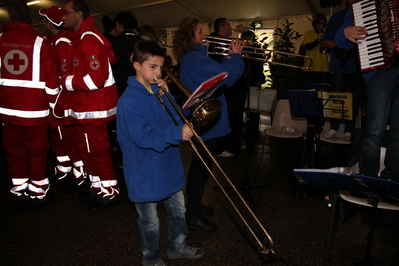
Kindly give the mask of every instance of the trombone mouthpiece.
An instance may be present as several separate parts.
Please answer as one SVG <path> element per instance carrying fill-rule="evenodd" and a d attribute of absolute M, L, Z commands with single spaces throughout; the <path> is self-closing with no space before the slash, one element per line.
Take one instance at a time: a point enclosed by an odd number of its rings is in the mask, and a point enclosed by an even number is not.
<path fill-rule="evenodd" d="M 159 79 L 155 76 L 154 78 L 153 78 L 154 83 L 155 82 Z"/>

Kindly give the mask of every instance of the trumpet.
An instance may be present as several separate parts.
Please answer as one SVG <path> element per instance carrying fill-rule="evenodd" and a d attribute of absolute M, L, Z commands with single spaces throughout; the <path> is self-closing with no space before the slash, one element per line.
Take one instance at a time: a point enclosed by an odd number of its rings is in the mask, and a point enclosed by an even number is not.
<path fill-rule="evenodd" d="M 262 249 L 261 253 L 273 255 L 274 253 L 273 246 L 274 248 L 274 243 L 272 239 L 262 224 L 232 182 L 228 177 L 221 167 L 202 139 L 191 124 L 185 117 L 182 112 L 180 108 L 166 91 L 166 88 L 161 87 L 164 93 L 172 104 L 183 121 L 192 131 L 194 135 L 198 140 L 200 144 L 204 149 L 207 154 L 228 182 L 232 188 L 244 205 L 256 223 L 260 228 L 268 240 L 268 245 L 264 245 L 257 235 L 256 235 L 255 231 L 249 224 L 237 207 L 220 182 L 212 171 L 211 166 L 207 165 L 206 161 L 199 151 L 191 139 L 189 142 L 194 151 L 198 156 L 221 190 L 226 197 L 257 242 Z M 169 114 L 176 125 L 178 125 L 177 119 L 175 118 L 170 110 L 159 95 L 158 96 L 161 103 Z M 174 76 L 171 72 L 165 68 L 164 69 L 169 76 Z M 175 77 L 171 77 L 176 81 L 179 80 Z M 181 82 L 178 82 L 177 85 L 182 84 Z M 156 78 L 153 79 L 156 81 Z"/>
<path fill-rule="evenodd" d="M 267 49 L 254 47 L 252 45 L 256 43 L 250 40 L 243 38 L 245 39 L 240 39 L 245 45 L 242 51 L 242 56 L 246 59 L 250 60 L 263 62 L 265 63 L 307 70 L 312 66 L 313 62 L 312 58 L 308 56 L 298 55 L 293 53 L 280 51 L 271 49 Z M 201 42 L 208 44 L 210 48 L 207 53 L 210 54 L 214 54 L 228 56 L 231 44 L 234 39 L 225 38 L 210 36 L 205 36 L 205 39 Z M 174 33 L 173 31 L 168 31 L 160 37 L 160 43 L 165 47 L 173 48 L 173 46 L 167 44 L 167 36 Z M 296 65 L 295 62 L 299 59 L 303 60 L 303 66 Z M 275 61 L 281 59 L 282 62 Z"/>

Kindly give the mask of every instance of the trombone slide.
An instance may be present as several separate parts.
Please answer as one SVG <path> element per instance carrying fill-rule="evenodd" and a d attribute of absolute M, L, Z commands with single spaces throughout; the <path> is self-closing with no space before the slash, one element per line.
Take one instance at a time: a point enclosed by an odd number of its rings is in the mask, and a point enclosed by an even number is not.
<path fill-rule="evenodd" d="M 166 88 L 161 87 L 168 99 L 172 104 L 181 118 L 184 122 L 192 131 L 194 135 L 198 140 L 200 144 L 205 150 L 207 155 L 211 158 L 214 163 L 233 189 L 248 211 L 251 215 L 254 220 L 259 227 L 267 238 L 269 242 L 269 247 L 266 247 L 255 233 L 243 215 L 237 207 L 220 182 L 212 171 L 211 167 L 207 164 L 204 158 L 199 151 L 191 139 L 189 142 L 192 147 L 194 151 L 198 156 L 221 190 L 233 207 L 261 248 L 263 253 L 273 255 L 274 253 L 273 246 L 274 248 L 274 243 L 271 237 L 250 207 L 217 161 L 193 126 L 185 117 L 180 108 L 176 103 L 166 91 Z M 160 101 L 164 106 L 167 111 L 172 118 L 176 125 L 178 125 L 177 119 L 173 117 L 172 112 L 168 109 L 167 105 L 163 104 L 163 98 L 159 97 Z M 178 78 L 173 77 L 174 80 Z M 174 75 L 171 72 L 170 75 Z"/>
<path fill-rule="evenodd" d="M 246 59 L 251 60 L 288 67 L 301 69 L 304 70 L 308 70 L 312 66 L 313 62 L 312 58 L 308 56 L 299 55 L 292 53 L 269 49 L 258 48 L 249 46 L 245 46 L 242 51 L 243 51 L 243 55 Z M 208 51 L 208 54 L 217 54 L 227 56 L 230 49 L 232 39 L 209 36 L 205 36 L 203 43 L 212 44 L 214 51 Z M 173 46 L 167 44 L 167 36 L 174 33 L 173 31 L 168 31 L 160 37 L 160 43 L 166 47 L 173 48 Z M 283 63 L 275 61 L 278 56 L 282 56 L 286 58 L 292 58 L 292 63 Z M 251 45 L 255 42 L 245 39 L 241 39 L 246 45 Z M 294 62 L 298 60 L 295 59 L 303 59 L 303 66 L 296 65 Z M 219 50 L 221 52 L 216 52 L 215 50 Z M 310 62 L 305 64 L 305 60 L 306 61 Z"/>

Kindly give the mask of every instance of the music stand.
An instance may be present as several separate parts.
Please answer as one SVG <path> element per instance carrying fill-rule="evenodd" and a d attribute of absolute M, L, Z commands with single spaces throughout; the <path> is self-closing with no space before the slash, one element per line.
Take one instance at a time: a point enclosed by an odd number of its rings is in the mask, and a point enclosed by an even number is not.
<path fill-rule="evenodd" d="M 250 158 L 249 154 L 250 152 L 249 148 L 250 136 L 250 125 L 249 121 L 251 110 L 250 105 L 251 107 L 250 96 L 251 78 L 251 74 L 248 74 L 246 83 L 247 87 L 246 110 L 245 108 L 246 123 L 244 124 L 246 132 L 245 141 L 246 145 L 245 154 L 245 161 L 244 159 L 245 169 L 244 179 L 242 182 L 242 186 L 249 200 L 254 208 L 256 208 L 256 203 L 251 194 L 252 189 L 256 189 L 271 186 L 271 184 L 254 185 L 250 183 L 250 178 L 249 174 L 250 170 Z M 247 73 L 251 73 L 252 64 L 250 62 L 246 67 Z M 263 145 L 262 147 L 262 160 L 263 158 Z M 260 123 L 261 119 L 259 122 Z"/>
<path fill-rule="evenodd" d="M 256 204 L 251 194 L 251 190 L 255 188 L 259 188 L 269 186 L 268 184 L 264 185 L 254 186 L 250 184 L 249 169 L 250 168 L 249 164 L 250 160 L 249 155 L 249 134 L 250 130 L 249 126 L 250 108 L 250 96 L 251 78 L 251 74 L 248 74 L 246 80 L 246 85 L 247 83 L 246 90 L 247 95 L 246 102 L 246 110 L 245 108 L 246 120 L 244 126 L 246 131 L 246 135 L 245 139 L 246 145 L 244 162 L 245 166 L 244 180 L 240 183 L 243 185 L 239 188 L 242 189 L 246 194 L 248 199 L 255 208 Z M 247 73 L 251 73 L 251 63 L 250 63 L 246 65 L 246 71 Z"/>
<path fill-rule="evenodd" d="M 318 91 L 312 90 L 293 90 L 288 92 L 291 111 L 291 115 L 294 117 L 319 117 L 323 116 L 323 109 L 321 100 L 318 95 Z"/>
<path fill-rule="evenodd" d="M 321 117 L 343 119 L 347 119 L 352 120 L 352 93 L 348 92 L 323 92 L 311 90 L 306 90 L 304 91 L 298 90 L 294 91 L 289 91 L 289 96 L 291 111 L 291 115 L 294 117 Z"/>
<path fill-rule="evenodd" d="M 345 119 L 349 120 L 353 120 L 352 99 L 352 92 L 335 92 L 321 91 L 318 96 L 322 99 L 323 105 L 323 116 L 327 118 Z"/>
<path fill-rule="evenodd" d="M 364 194 L 373 200 L 369 203 L 372 207 L 372 216 L 370 228 L 368 236 L 364 263 L 369 264 L 371 263 L 370 257 L 373 239 L 374 230 L 376 225 L 376 218 L 379 201 L 382 196 L 399 200 L 399 183 L 390 181 L 384 179 L 365 176 L 357 174 L 351 174 L 348 168 L 342 168 L 320 169 L 294 169 L 293 173 L 308 183 L 317 188 L 330 189 L 333 191 L 338 191 L 340 190 Z M 335 223 L 338 200 L 338 194 L 335 192 L 333 196 L 332 209 L 329 226 L 325 255 L 325 259 L 328 260 L 330 254 L 333 228 Z"/>
<path fill-rule="evenodd" d="M 318 153 L 319 147 L 318 142 L 321 131 L 322 133 L 323 118 L 352 119 L 352 93 L 348 92 L 333 92 L 317 91 L 313 89 L 308 90 L 295 90 L 289 91 L 289 97 L 291 112 L 291 116 L 296 117 L 317 118 L 312 135 L 312 150 L 310 167 L 313 167 L 314 159 L 314 154 Z"/>
<path fill-rule="evenodd" d="M 247 107 L 245 112 L 247 121 L 244 124 L 246 130 L 246 134 L 245 143 L 246 141 L 245 157 L 244 161 L 245 165 L 245 170 L 244 179 L 242 182 L 242 186 L 239 188 L 242 189 L 246 193 L 247 197 L 251 203 L 254 207 L 256 206 L 255 202 L 251 194 L 251 190 L 254 188 L 259 188 L 264 187 L 270 185 L 253 186 L 250 184 L 249 177 L 249 159 L 250 159 L 248 155 L 249 147 L 249 125 L 248 121 L 250 112 L 250 97 L 251 75 L 249 74 L 246 81 L 247 86 L 246 91 L 247 89 L 247 96 L 246 101 Z M 251 64 L 246 65 L 246 71 L 251 74 Z M 218 189 L 218 186 L 213 188 Z M 232 187 L 228 187 L 226 188 L 230 188 Z"/>
<path fill-rule="evenodd" d="M 323 114 L 323 107 L 321 99 L 319 98 L 318 91 L 312 89 L 307 90 L 297 90 L 289 91 L 289 97 L 291 113 L 292 117 L 305 117 L 309 121 L 310 118 L 315 118 L 316 122 L 314 124 L 314 128 L 312 133 L 309 129 L 311 123 L 308 122 L 308 130 L 307 134 L 311 137 L 312 141 L 312 150 L 310 163 L 310 167 L 313 167 L 314 156 L 316 149 L 316 142 L 318 137 L 321 130 Z"/>

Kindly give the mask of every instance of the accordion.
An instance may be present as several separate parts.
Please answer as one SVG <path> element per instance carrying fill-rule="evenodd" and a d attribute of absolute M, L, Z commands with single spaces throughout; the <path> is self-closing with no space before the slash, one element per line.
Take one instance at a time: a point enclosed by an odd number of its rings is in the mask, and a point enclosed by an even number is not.
<path fill-rule="evenodd" d="M 364 26 L 368 33 L 365 39 L 358 45 L 360 66 L 361 71 L 367 71 L 387 67 L 395 63 L 398 58 L 399 50 L 399 2 L 395 0 L 360 0 L 352 5 L 355 26 Z"/>

